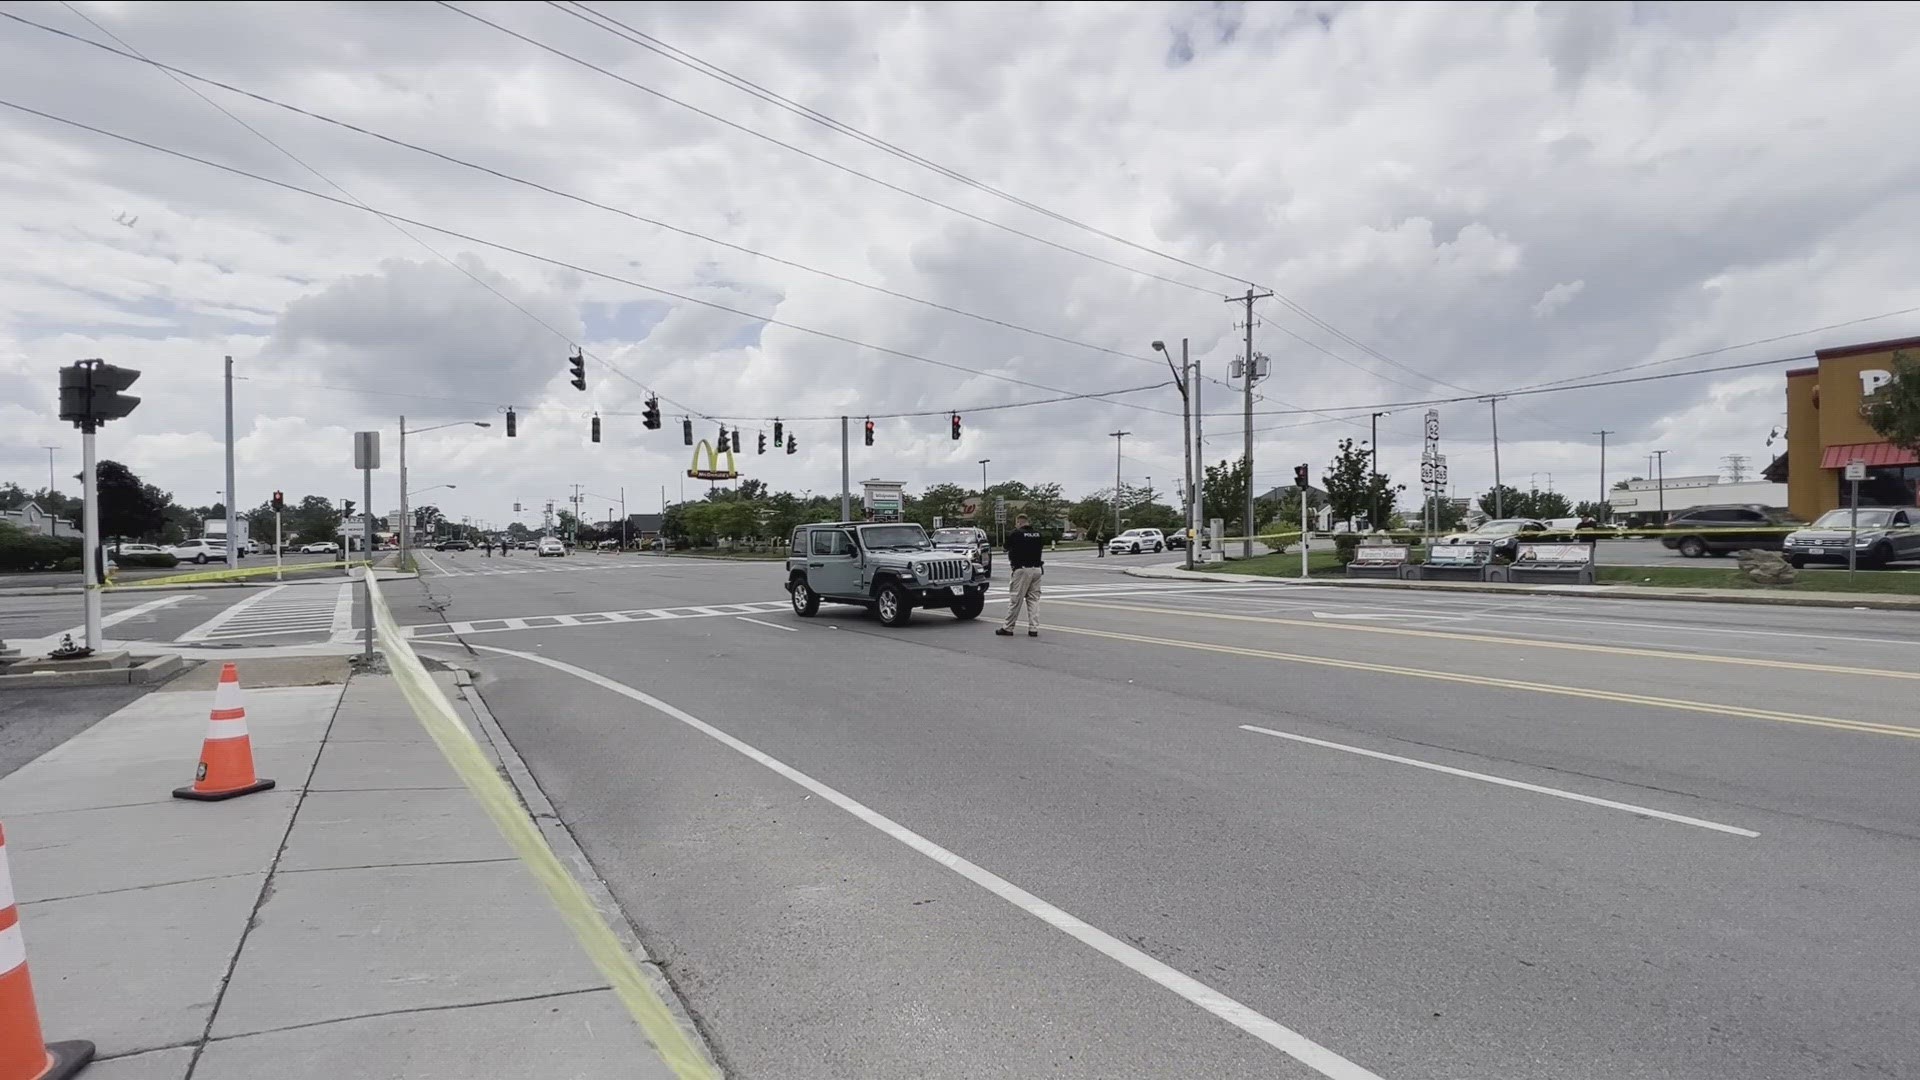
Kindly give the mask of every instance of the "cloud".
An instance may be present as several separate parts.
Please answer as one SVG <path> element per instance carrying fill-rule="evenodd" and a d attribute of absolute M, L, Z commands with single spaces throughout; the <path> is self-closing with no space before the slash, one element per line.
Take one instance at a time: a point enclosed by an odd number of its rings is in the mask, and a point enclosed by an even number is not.
<path fill-rule="evenodd" d="M 837 488 L 839 418 L 929 410 L 934 416 L 879 420 L 880 445 L 852 448 L 854 474 L 973 484 L 983 456 L 1002 474 L 1085 491 L 1112 483 L 1112 430 L 1130 430 L 1122 473 L 1169 490 L 1181 467 L 1179 398 L 1171 389 L 998 412 L 970 409 L 1168 380 L 1148 341 L 1185 339 L 1206 373 L 1221 379 L 1242 344 L 1233 295 L 1254 279 L 1282 295 L 1257 307 L 1256 347 L 1275 362 L 1255 409 L 1257 484 L 1282 483 L 1379 419 L 1383 467 L 1410 476 L 1420 447 L 1418 401 L 1563 379 L 1909 307 L 1920 256 L 1884 241 L 1920 227 L 1913 106 L 1886 93 L 1886 76 L 1920 60 L 1920 11 L 1887 5 L 1038 5 L 1011 36 L 1004 7 L 777 5 L 609 4 L 619 19 L 973 179 L 1176 258 L 1163 258 L 1008 202 L 729 88 L 540 5 L 477 5 L 471 10 L 705 110 L 872 176 L 864 180 L 538 50 L 438 6 L 311 3 L 283 10 L 230 5 L 101 4 L 87 11 L 154 57 L 503 171 L 878 286 L 1046 332 L 1049 338 L 917 305 L 526 188 L 220 91 L 202 88 L 300 159 L 294 162 L 151 69 L 20 26 L 0 36 L 1 97 L 387 210 L 546 259 L 416 228 L 0 109 L 0 371 L 0 477 L 44 477 L 45 444 L 77 457 L 72 430 L 51 418 L 55 368 L 88 355 L 142 369 L 142 409 L 103 434 L 103 449 L 179 493 L 223 487 L 220 357 L 235 356 L 241 502 L 270 489 L 340 493 L 352 485 L 347 435 L 409 422 L 493 420 L 409 438 L 414 484 L 458 482 L 441 506 L 494 521 L 581 484 L 649 507 L 685 479 L 680 416 L 783 417 L 802 452 L 758 457 L 748 420 L 746 472 L 794 490 Z M 1598 485 L 1596 430 L 1610 430 L 1610 456 L 1757 454 L 1779 408 L 1779 368 L 1509 399 L 1500 404 L 1503 478 L 1548 470 L 1569 491 Z M 1465 401 L 1440 405 L 1453 478 L 1463 490 L 1492 482 L 1488 406 Z M 1920 332 L 1909 315 L 1722 353 L 1673 368 L 1791 356 L 1819 346 Z M 1243 427 L 1233 391 L 1204 383 L 1208 461 L 1239 452 Z M 585 395 L 563 381 L 570 341 L 595 354 Z M 15 6 L 25 16 L 95 36 L 59 5 Z M 649 391 L 662 396 L 666 430 L 644 432 L 636 415 Z M 1351 422 L 1283 410 L 1358 407 Z M 505 439 L 498 409 L 516 405 L 521 436 Z M 945 409 L 964 413 L 966 439 L 947 439 Z M 605 441 L 586 441 L 597 409 Z"/>
<path fill-rule="evenodd" d="M 1584 279 L 1575 281 L 1558 283 L 1549 288 L 1532 306 L 1532 313 L 1537 318 L 1547 318 L 1558 312 L 1573 300 L 1585 287 Z"/>

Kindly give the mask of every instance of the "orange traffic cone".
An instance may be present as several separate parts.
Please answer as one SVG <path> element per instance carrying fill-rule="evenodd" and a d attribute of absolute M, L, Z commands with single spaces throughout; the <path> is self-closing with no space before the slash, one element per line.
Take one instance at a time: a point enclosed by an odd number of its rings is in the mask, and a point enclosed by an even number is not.
<path fill-rule="evenodd" d="M 217 801 L 274 788 L 275 780 L 256 778 L 237 670 L 233 663 L 226 663 L 219 679 L 194 785 L 173 790 L 174 797 L 202 801 Z"/>
<path fill-rule="evenodd" d="M 24 943 L 6 858 L 4 830 L 0 830 L 0 1080 L 65 1080 L 81 1070 L 94 1057 L 95 1047 L 90 1041 L 72 1041 L 48 1045 L 44 1043 L 27 964 Z"/>

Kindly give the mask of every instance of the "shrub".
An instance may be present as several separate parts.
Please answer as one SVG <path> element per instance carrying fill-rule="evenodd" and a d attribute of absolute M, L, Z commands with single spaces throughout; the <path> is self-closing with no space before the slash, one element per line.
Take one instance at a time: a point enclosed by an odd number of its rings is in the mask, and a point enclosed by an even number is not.
<path fill-rule="evenodd" d="M 1361 539 L 1360 535 L 1352 533 L 1341 533 L 1334 537 L 1335 542 L 1336 560 L 1339 565 L 1346 566 L 1352 562 Z"/>
<path fill-rule="evenodd" d="M 114 561 L 123 568 L 135 567 L 146 568 L 172 568 L 178 565 L 179 559 L 170 553 L 160 552 L 158 553 L 125 553 L 114 556 Z"/>
<path fill-rule="evenodd" d="M 56 572 L 79 572 L 82 568 L 81 559 L 77 556 L 59 559 L 53 568 Z"/>
<path fill-rule="evenodd" d="M 50 537 L 29 533 L 16 528 L 0 529 L 0 571 L 24 571 L 68 569 L 63 563 L 72 561 L 71 569 L 78 571 L 82 544 L 78 537 Z"/>

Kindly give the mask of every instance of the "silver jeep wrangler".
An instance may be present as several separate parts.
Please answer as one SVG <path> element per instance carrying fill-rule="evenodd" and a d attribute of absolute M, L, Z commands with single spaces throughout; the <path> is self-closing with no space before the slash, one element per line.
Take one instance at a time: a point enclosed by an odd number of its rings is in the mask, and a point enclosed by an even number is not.
<path fill-rule="evenodd" d="M 982 613 L 991 572 L 977 561 L 959 552 L 937 549 L 917 523 L 840 522 L 796 527 L 787 564 L 787 586 L 795 614 L 812 618 L 822 602 L 856 604 L 873 608 L 882 624 L 891 627 L 907 623 L 914 608 L 948 608 L 958 620 L 972 620 Z"/>

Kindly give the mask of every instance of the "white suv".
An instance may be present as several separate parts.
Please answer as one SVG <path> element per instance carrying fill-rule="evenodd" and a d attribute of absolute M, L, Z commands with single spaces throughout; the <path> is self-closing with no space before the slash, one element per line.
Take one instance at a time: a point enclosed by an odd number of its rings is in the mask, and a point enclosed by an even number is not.
<path fill-rule="evenodd" d="M 1112 538 L 1107 545 L 1108 554 L 1140 554 L 1144 552 L 1160 552 L 1166 549 L 1166 540 L 1161 530 L 1153 528 L 1141 528 L 1128 530 Z"/>
<path fill-rule="evenodd" d="M 227 556 L 227 546 L 219 539 L 196 538 L 183 541 L 168 548 L 168 552 L 181 561 L 188 561 L 204 565 L 210 561 L 225 561 Z"/>

